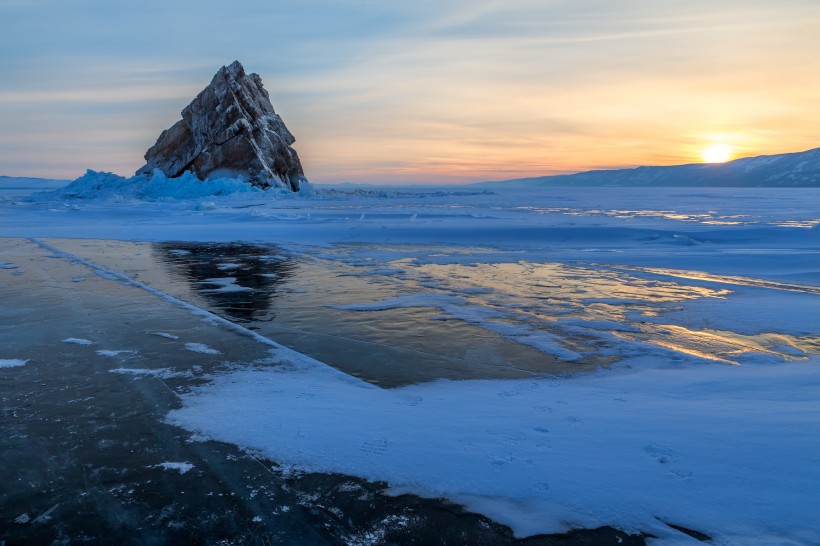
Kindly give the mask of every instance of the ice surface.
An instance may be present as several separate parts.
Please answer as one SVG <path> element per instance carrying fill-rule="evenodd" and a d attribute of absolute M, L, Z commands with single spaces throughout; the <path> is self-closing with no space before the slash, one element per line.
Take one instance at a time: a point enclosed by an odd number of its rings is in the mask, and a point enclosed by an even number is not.
<path fill-rule="evenodd" d="M 209 289 L 214 292 L 230 293 L 228 292 L 245 292 L 252 291 L 253 289 L 236 284 L 238 280 L 234 277 L 227 277 L 223 278 L 209 278 L 203 281 L 200 281 L 201 284 L 217 286 L 218 288 Z"/>
<path fill-rule="evenodd" d="M 601 525 L 650 533 L 668 540 L 686 540 L 665 521 L 711 534 L 719 544 L 820 543 L 818 481 L 819 382 L 820 190 L 706 189 L 552 189 L 461 193 L 451 190 L 332 190 L 317 188 L 311 196 L 228 192 L 232 185 L 151 187 L 91 172 L 65 190 L 25 200 L 0 200 L 0 236 L 34 238 L 56 258 L 90 269 L 105 281 L 139 288 L 190 312 L 193 320 L 205 320 L 277 349 L 266 370 L 238 364 L 182 397 L 183 406 L 167 418 L 197 434 L 241 445 L 294 468 L 338 472 L 388 482 L 394 491 L 448 498 L 511 525 L 521 535 Z M 113 257 L 104 266 L 41 239 L 45 237 L 94 238 L 100 235 L 121 240 L 164 241 L 169 255 L 186 259 L 184 241 L 242 241 L 272 243 L 305 259 L 336 263 L 366 288 L 339 297 L 342 275 L 322 286 L 281 279 L 284 293 L 327 299 L 328 311 L 366 318 L 373 330 L 390 332 L 395 313 L 416 312 L 445 333 L 461 323 L 549 353 L 572 365 L 591 359 L 610 368 L 593 373 L 528 379 L 443 381 L 383 389 L 282 349 L 270 338 L 184 299 L 190 293 L 156 289 L 137 266 L 126 273 Z M 111 371 L 149 378 L 173 377 L 175 369 L 120 369 Z M 214 269 L 205 286 L 217 291 L 240 286 Z M 65 343 L 93 342 L 69 337 Z"/>
<path fill-rule="evenodd" d="M 535 331 L 523 324 L 511 324 L 492 320 L 503 317 L 497 313 L 484 307 L 470 306 L 461 298 L 449 295 L 429 294 L 420 295 L 404 295 L 377 302 L 345 305 L 337 308 L 356 311 L 374 311 L 406 307 L 434 307 L 445 311 L 452 317 L 474 324 L 520 343 L 532 346 L 547 354 L 552 355 L 561 360 L 569 361 L 581 359 L 581 355 L 564 347 L 557 341 L 556 336 L 548 332 L 540 331 Z M 487 293 L 482 290 L 477 293 Z"/>

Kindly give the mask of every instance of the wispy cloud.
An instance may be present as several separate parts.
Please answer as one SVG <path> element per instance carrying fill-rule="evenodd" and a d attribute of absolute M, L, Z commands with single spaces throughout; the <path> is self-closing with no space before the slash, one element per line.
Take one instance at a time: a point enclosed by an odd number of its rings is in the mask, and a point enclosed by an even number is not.
<path fill-rule="evenodd" d="M 67 138 L 88 151 L 74 150 L 65 172 L 73 170 L 76 160 L 99 169 L 99 142 L 108 141 L 114 170 L 128 173 L 140 165 L 144 151 L 221 65 L 239 59 L 262 76 L 276 107 L 298 139 L 296 146 L 311 177 L 318 180 L 473 180 L 622 165 L 695 161 L 704 142 L 720 134 L 743 153 L 773 153 L 817 146 L 820 115 L 813 96 L 820 83 L 820 4 L 813 0 L 709 0 L 673 4 L 639 0 L 608 1 L 510 0 L 501 1 L 423 0 L 412 3 L 343 0 L 200 2 L 105 3 L 99 0 L 73 2 L 39 1 L 0 4 L 0 70 L 6 76 L 0 82 L 0 172 L 36 175 L 44 160 L 55 166 L 65 157 L 57 153 L 27 166 L 19 161 L 21 147 L 28 142 L 60 150 L 58 139 Z"/>

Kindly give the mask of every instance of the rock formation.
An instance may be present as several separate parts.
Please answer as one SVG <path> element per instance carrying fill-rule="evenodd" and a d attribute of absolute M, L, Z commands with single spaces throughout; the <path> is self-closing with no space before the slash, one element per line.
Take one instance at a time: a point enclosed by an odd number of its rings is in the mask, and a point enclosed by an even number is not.
<path fill-rule="evenodd" d="M 175 177 L 192 170 L 202 181 L 212 173 L 247 176 L 252 185 L 265 189 L 276 186 L 298 191 L 301 182 L 306 181 L 297 153 L 291 146 L 295 140 L 273 108 L 269 97 L 258 74 L 246 74 L 242 65 L 237 61 L 218 70 L 208 86 L 182 111 L 182 119 L 161 133 L 157 141 L 145 154 L 147 164 L 138 170 L 136 174 L 151 174 L 156 168 L 169 177 Z"/>

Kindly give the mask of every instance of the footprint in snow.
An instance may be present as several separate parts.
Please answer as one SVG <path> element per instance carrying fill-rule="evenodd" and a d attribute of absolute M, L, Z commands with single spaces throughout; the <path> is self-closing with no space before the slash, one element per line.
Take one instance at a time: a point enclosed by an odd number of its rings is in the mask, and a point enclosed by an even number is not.
<path fill-rule="evenodd" d="M 648 444 L 643 447 L 644 452 L 655 458 L 658 462 L 667 466 L 670 473 L 680 478 L 688 478 L 693 476 L 693 472 L 679 464 L 677 457 L 678 453 L 666 446 L 659 444 Z"/>
<path fill-rule="evenodd" d="M 511 454 L 507 453 L 503 453 L 490 456 L 490 464 L 494 466 L 503 466 L 515 460 Z"/>
<path fill-rule="evenodd" d="M 384 439 L 380 439 L 376 440 L 372 440 L 364 442 L 360 447 L 359 451 L 366 454 L 382 456 L 386 452 L 390 442 Z"/>
<path fill-rule="evenodd" d="M 669 447 L 657 444 L 648 444 L 643 447 L 643 449 L 646 453 L 654 457 L 659 463 L 666 464 L 677 461 L 672 457 L 677 453 Z"/>

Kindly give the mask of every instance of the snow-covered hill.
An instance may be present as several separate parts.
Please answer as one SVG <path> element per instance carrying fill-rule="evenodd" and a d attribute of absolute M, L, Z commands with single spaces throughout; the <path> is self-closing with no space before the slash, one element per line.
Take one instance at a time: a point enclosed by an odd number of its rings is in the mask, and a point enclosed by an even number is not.
<path fill-rule="evenodd" d="M 484 182 L 479 185 L 506 187 L 573 186 L 696 187 L 820 187 L 820 148 L 801 152 L 739 159 L 721 164 L 691 164 L 674 166 L 642 167 L 628 169 L 591 171 L 573 174 L 525 178 L 504 181 Z"/>

